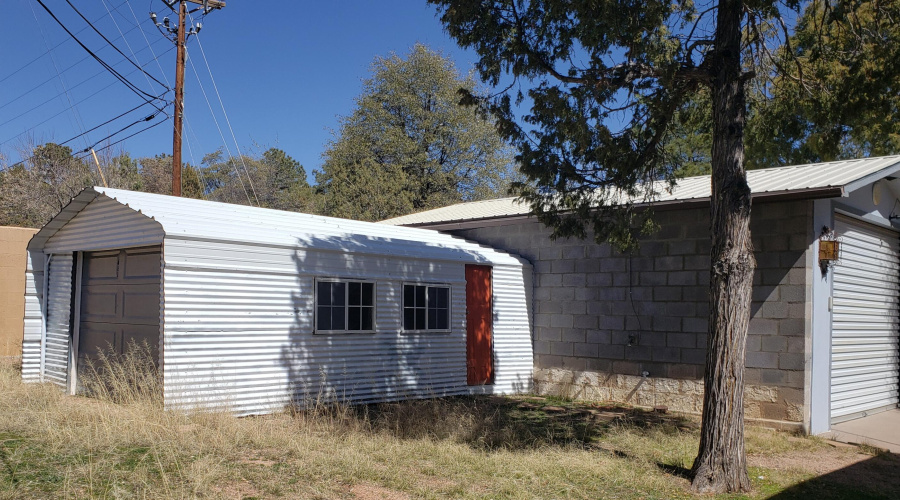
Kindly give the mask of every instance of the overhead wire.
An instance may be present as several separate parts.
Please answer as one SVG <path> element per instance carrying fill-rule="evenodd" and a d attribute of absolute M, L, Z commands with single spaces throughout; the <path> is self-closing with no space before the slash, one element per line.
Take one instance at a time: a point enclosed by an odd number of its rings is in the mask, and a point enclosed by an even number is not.
<path fill-rule="evenodd" d="M 2 83 L 25 69 L 50 53 L 54 49 L 68 42 L 70 39 L 67 38 L 47 50 L 15 70 L 11 73 L 0 79 L 0 83 Z M 113 9 L 113 11 L 117 11 L 124 4 L 128 4 L 127 0 Z M 75 33 L 79 34 L 89 28 L 85 27 Z M 96 23 L 103 19 L 104 15 L 95 20 Z"/>
<path fill-rule="evenodd" d="M 34 125 L 22 132 L 14 135 L 0 142 L 0 146 L 4 145 L 16 138 L 28 133 L 43 124 L 68 111 L 68 108 L 67 108 Z M 75 106 L 88 100 L 113 86 L 117 82 L 112 82 L 93 93 L 74 103 Z M 154 97 L 154 101 L 162 101 L 166 107 L 171 103 L 162 98 L 167 92 L 164 93 Z M 164 110 L 160 110 L 158 106 L 153 102 L 144 99 L 144 104 L 148 104 L 167 115 Z M 175 49 L 170 47 L 170 49 L 160 54 L 158 57 L 162 57 Z M 136 71 L 133 71 L 127 74 L 129 76 Z"/>
<path fill-rule="evenodd" d="M 235 162 L 221 128 L 216 117 L 206 92 L 202 84 L 198 73 L 189 52 L 186 49 L 186 60 L 190 65 L 194 74 L 198 81 L 198 85 L 211 113 L 215 125 L 223 142 L 226 152 L 230 159 L 232 168 L 250 205 L 254 205 L 252 201 L 241 176 L 236 167 Z"/>
<path fill-rule="evenodd" d="M 209 64 L 202 46 L 199 35 L 195 35 L 196 40 L 208 72 L 215 91 L 227 125 L 230 131 L 233 140 L 242 166 L 247 176 L 250 187 L 258 206 L 261 206 L 253 184 L 252 179 L 247 168 L 238 142 L 224 106 L 221 96 L 219 92 Z"/>
<path fill-rule="evenodd" d="M 139 123 L 151 120 L 158 115 L 158 111 L 149 116 L 125 126 L 115 132 L 100 140 L 95 142 L 94 144 L 76 153 L 83 153 L 88 151 L 94 146 L 118 134 Z M 86 131 L 87 132 L 93 131 L 118 119 L 123 117 L 130 113 L 147 105 L 147 103 L 143 103 L 110 119 Z M 63 146 L 84 135 L 84 133 L 72 137 L 56 144 Z M 7 169 L 15 167 L 26 162 L 35 157 L 32 155 L 17 162 L 17 163 L 10 165 Z"/>
<path fill-rule="evenodd" d="M 132 60 L 114 44 L 81 13 L 70 0 L 65 0 L 66 2 L 89 26 L 96 33 L 110 46 L 127 60 L 131 64 L 143 73 L 147 77 L 152 79 L 167 90 L 171 90 L 171 89 L 142 68 L 138 63 Z M 126 44 L 127 46 L 127 40 L 125 40 Z"/>
<path fill-rule="evenodd" d="M 66 83 L 61 74 L 57 62 L 45 33 L 32 4 L 28 3 L 36 24 L 43 40 L 50 54 L 52 64 L 69 105 L 68 111 L 71 111 L 74 124 L 85 136 L 84 126 L 77 109 L 72 102 L 72 98 Z M 0 124 L 2 126 L 9 122 L 9 121 Z"/>
<path fill-rule="evenodd" d="M 74 35 L 65 25 L 46 5 L 42 0 L 36 0 L 61 27 L 94 59 L 122 83 L 128 87 L 132 92 L 146 100 L 148 98 L 156 100 L 156 96 L 142 90 L 122 75 L 111 66 L 98 56 Z M 160 112 L 163 109 L 153 104 Z"/>
<path fill-rule="evenodd" d="M 52 82 L 57 77 L 53 76 L 42 82 L 36 85 L 31 87 L 26 91 L 14 98 L 1 105 L 0 106 L 0 110 L 14 103 L 39 89 L 48 83 Z M 77 66 L 82 62 L 91 57 L 89 56 L 85 56 L 64 69 L 61 70 L 62 75 L 66 73 Z M 101 70 L 90 77 L 91 79 L 103 74 L 107 71 Z M 142 49 L 137 52 L 139 54 L 146 49 Z M 54 97 L 58 97 L 60 94 Z M 133 30 L 137 28 L 132 28 Z"/>

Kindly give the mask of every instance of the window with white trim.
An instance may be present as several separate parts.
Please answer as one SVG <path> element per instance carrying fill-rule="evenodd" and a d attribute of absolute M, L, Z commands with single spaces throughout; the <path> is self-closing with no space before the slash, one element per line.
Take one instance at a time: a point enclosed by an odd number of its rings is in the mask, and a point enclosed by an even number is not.
<path fill-rule="evenodd" d="M 403 299 L 403 329 L 407 331 L 449 331 L 450 311 L 449 305 L 450 301 L 450 287 L 446 286 L 411 284 L 404 284 Z"/>
<path fill-rule="evenodd" d="M 324 333 L 333 332 L 374 332 L 374 313 L 375 305 L 374 282 L 342 280 L 317 280 L 316 285 L 316 331 Z"/>

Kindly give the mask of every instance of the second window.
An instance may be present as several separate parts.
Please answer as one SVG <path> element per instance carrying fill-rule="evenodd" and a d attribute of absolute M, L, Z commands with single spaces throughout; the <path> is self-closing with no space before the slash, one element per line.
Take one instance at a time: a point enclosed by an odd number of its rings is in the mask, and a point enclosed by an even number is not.
<path fill-rule="evenodd" d="M 449 306 L 450 288 L 446 286 L 423 285 L 413 284 L 404 284 L 403 307 L 403 327 L 405 331 L 449 330 Z"/>

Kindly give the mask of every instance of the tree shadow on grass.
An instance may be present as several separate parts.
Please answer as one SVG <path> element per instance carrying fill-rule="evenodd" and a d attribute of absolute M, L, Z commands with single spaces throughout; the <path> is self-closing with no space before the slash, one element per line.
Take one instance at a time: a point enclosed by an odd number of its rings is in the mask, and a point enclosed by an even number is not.
<path fill-rule="evenodd" d="M 617 404 L 579 402 L 532 396 L 461 396 L 455 397 L 366 405 L 353 407 L 354 417 L 367 429 L 374 432 L 385 432 L 400 439 L 448 439 L 481 449 L 495 450 L 499 449 L 510 450 L 533 449 L 550 446 L 604 449 L 601 445 L 602 438 L 613 428 L 623 426 L 651 429 L 662 428 L 677 432 L 691 432 L 698 426 L 695 422 L 677 415 L 658 413 Z"/>
<path fill-rule="evenodd" d="M 768 498 L 786 500 L 814 498 L 818 500 L 851 498 L 856 499 L 900 499 L 900 455 L 884 452 L 867 459 L 829 473 L 823 474 L 790 487 Z"/>

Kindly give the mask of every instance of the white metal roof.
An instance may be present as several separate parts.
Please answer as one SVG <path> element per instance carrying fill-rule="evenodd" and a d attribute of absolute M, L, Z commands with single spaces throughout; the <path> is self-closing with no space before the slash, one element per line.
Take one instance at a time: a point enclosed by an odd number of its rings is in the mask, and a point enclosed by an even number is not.
<path fill-rule="evenodd" d="M 871 158 L 753 170 L 747 172 L 748 182 L 754 197 L 785 195 L 823 195 L 840 196 L 900 170 L 900 155 Z M 495 199 L 458 204 L 385 220 L 381 223 L 392 225 L 424 225 L 529 215 L 528 205 L 519 203 L 513 198 Z M 711 190 L 710 175 L 680 179 L 671 192 L 662 188 L 654 203 L 662 204 L 704 200 L 709 199 Z"/>
<path fill-rule="evenodd" d="M 85 189 L 59 214 L 39 231 L 28 247 L 33 249 L 40 248 L 59 229 L 98 196 L 106 196 L 158 222 L 162 227 L 166 236 L 263 245 L 302 248 L 311 248 L 361 254 L 371 254 L 517 265 L 524 263 L 520 258 L 459 238 L 428 229 L 397 227 L 381 224 L 185 198 L 115 189 L 96 187 Z"/>

